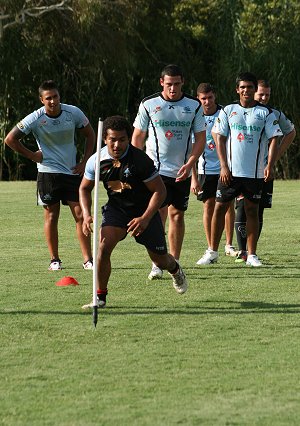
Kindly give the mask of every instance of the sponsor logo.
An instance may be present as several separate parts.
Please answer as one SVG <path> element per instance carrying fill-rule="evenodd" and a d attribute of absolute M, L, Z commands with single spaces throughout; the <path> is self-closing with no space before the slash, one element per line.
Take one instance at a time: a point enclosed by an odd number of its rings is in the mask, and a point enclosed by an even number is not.
<path fill-rule="evenodd" d="M 255 119 L 263 121 L 261 120 L 265 120 L 264 119 L 261 115 L 257 114 L 256 114 L 255 117 Z"/>
<path fill-rule="evenodd" d="M 232 123 L 231 128 L 235 130 L 240 130 L 256 132 L 257 130 L 257 132 L 261 131 L 261 127 L 260 126 L 252 125 L 245 125 L 236 123 Z"/>
<path fill-rule="evenodd" d="M 127 179 L 130 175 L 131 177 L 131 173 L 128 167 L 124 170 L 124 175 Z"/>
<path fill-rule="evenodd" d="M 165 136 L 168 140 L 172 140 L 171 139 L 174 135 L 173 134 L 169 129 L 165 134 Z"/>
<path fill-rule="evenodd" d="M 259 194 L 253 194 L 253 199 L 261 199 L 261 193 Z"/>
<path fill-rule="evenodd" d="M 171 110 L 171 109 L 175 109 L 175 106 L 173 105 L 168 105 L 168 109 Z"/>
<path fill-rule="evenodd" d="M 156 106 L 158 107 L 155 107 L 154 112 L 156 115 L 156 113 L 161 111 L 162 110 L 161 106 Z"/>
<path fill-rule="evenodd" d="M 246 110 L 243 114 L 244 116 L 248 115 L 248 112 Z"/>
<path fill-rule="evenodd" d="M 278 123 L 278 120 L 275 120 L 273 123 L 273 125 L 278 125 L 279 121 Z"/>
<path fill-rule="evenodd" d="M 55 125 L 59 125 L 60 124 L 60 120 L 58 119 L 54 119 L 53 121 L 52 119 L 52 124 Z"/>
<path fill-rule="evenodd" d="M 162 120 L 155 120 L 154 122 L 154 126 L 157 127 L 188 127 L 192 124 L 191 123 L 190 121 L 171 121 L 160 119 Z"/>
<path fill-rule="evenodd" d="M 217 190 L 216 193 L 216 198 L 221 198 L 222 196 L 221 190 Z"/>
<path fill-rule="evenodd" d="M 24 129 L 25 127 L 22 121 L 17 124 L 17 125 L 19 129 Z"/>
<path fill-rule="evenodd" d="M 235 115 L 237 115 L 237 111 L 236 113 L 235 111 L 231 113 L 229 117 L 230 118 Z"/>
<path fill-rule="evenodd" d="M 221 122 L 220 118 L 217 118 L 217 122 L 220 123 Z"/>
<path fill-rule="evenodd" d="M 215 148 L 215 147 L 214 143 L 210 142 L 212 143 L 209 143 L 208 147 L 210 150 L 214 150 Z"/>
<path fill-rule="evenodd" d="M 241 133 L 239 133 L 237 137 L 238 141 L 241 142 L 245 139 L 244 135 Z"/>
<path fill-rule="evenodd" d="M 43 201 L 50 201 L 52 198 L 50 194 L 45 194 L 43 197 Z"/>
<path fill-rule="evenodd" d="M 183 109 L 183 112 L 186 113 L 191 113 L 192 112 L 189 106 L 185 106 Z"/>

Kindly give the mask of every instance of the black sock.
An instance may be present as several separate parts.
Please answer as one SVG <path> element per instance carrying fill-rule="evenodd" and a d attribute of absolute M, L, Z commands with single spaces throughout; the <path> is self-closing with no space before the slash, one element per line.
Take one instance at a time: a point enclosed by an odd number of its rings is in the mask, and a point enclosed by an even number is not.
<path fill-rule="evenodd" d="M 173 275 L 177 273 L 179 269 L 179 264 L 175 261 L 176 263 L 176 267 L 172 270 L 167 271 Z"/>

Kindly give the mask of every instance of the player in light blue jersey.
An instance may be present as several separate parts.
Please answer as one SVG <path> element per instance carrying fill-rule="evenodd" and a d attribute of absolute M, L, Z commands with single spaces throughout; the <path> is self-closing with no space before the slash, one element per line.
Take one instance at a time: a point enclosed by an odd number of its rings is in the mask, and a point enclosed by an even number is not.
<path fill-rule="evenodd" d="M 53 80 L 43 81 L 39 88 L 39 97 L 43 106 L 27 116 L 14 127 L 5 138 L 5 143 L 21 155 L 37 163 L 38 173 L 37 183 L 38 191 L 38 203 L 44 207 L 44 229 L 50 256 L 49 270 L 58 270 L 62 269 L 58 248 L 58 223 L 61 203 L 69 206 L 76 223 L 76 229 L 83 257 L 83 269 L 92 269 L 92 258 L 90 237 L 84 235 L 82 229 L 82 213 L 79 201 L 79 187 L 86 163 L 93 152 L 95 140 L 95 134 L 87 118 L 80 109 L 74 106 L 61 103 L 58 88 Z M 85 152 L 81 161 L 77 162 L 76 156 L 75 133 L 77 129 L 85 139 Z M 30 133 L 34 135 L 39 149 L 34 152 L 28 149 L 20 140 Z"/>
<path fill-rule="evenodd" d="M 183 73 L 177 65 L 170 64 L 162 70 L 160 81 L 163 90 L 142 100 L 134 124 L 134 130 L 132 144 L 142 150 L 146 139 L 146 152 L 153 160 L 167 188 L 167 197 L 160 210 L 164 226 L 168 216 L 169 220 L 168 240 L 170 253 L 178 260 L 180 256 L 185 230 L 184 213 L 188 206 L 191 181 L 191 170 L 205 148 L 205 121 L 199 100 L 182 92 L 182 87 L 184 83 Z M 161 278 L 162 272 L 154 266 L 149 275 L 149 279 Z M 195 143 L 192 143 L 192 132 L 195 136 Z"/>
<path fill-rule="evenodd" d="M 244 206 L 244 198 L 242 193 L 236 200 L 236 218 L 235 227 L 239 249 L 239 253 L 236 259 L 236 262 L 242 262 L 246 260 L 247 254 L 247 243 L 246 220 L 246 216 Z M 278 122 L 280 128 L 283 134 L 279 147 L 276 161 L 278 161 L 289 147 L 295 138 L 296 134 L 295 128 L 293 124 L 286 116 L 283 112 L 272 107 L 272 110 Z M 264 208 L 272 208 L 272 197 L 274 180 L 273 179 L 267 182 L 264 182 L 262 196 L 259 205 L 259 236 L 263 226 L 263 220 Z M 255 94 L 255 100 L 264 105 L 268 105 L 270 100 L 271 90 L 270 84 L 265 80 L 258 80 L 258 88 Z M 265 160 L 266 165 L 268 161 L 268 151 L 266 151 Z"/>
<path fill-rule="evenodd" d="M 192 191 L 197 195 L 197 199 L 203 202 L 203 223 L 208 247 L 205 253 L 197 262 L 198 265 L 204 265 L 209 263 L 209 253 L 211 249 L 211 222 L 215 205 L 215 199 L 220 170 L 220 163 L 214 139 L 212 135 L 212 129 L 222 107 L 216 103 L 216 92 L 214 87 L 209 83 L 200 83 L 197 89 L 197 96 L 200 101 L 203 108 L 206 124 L 206 144 L 205 149 L 198 161 L 198 173 L 197 175 L 196 165 L 193 169 L 192 186 Z M 232 244 L 234 225 L 234 207 L 232 202 L 225 215 L 225 231 L 226 237 L 225 254 L 231 256 L 236 256 L 237 252 Z"/>
<path fill-rule="evenodd" d="M 254 96 L 257 89 L 257 79 L 253 74 L 246 72 L 239 75 L 236 81 L 236 91 L 239 96 L 239 101 L 228 105 L 220 112 L 215 129 L 217 136 L 217 148 L 221 166 L 220 177 L 217 190 L 216 204 L 212 221 L 212 251 L 209 256 L 212 263 L 218 260 L 218 248 L 224 226 L 225 213 L 229 203 L 242 192 L 245 198 L 245 208 L 247 219 L 247 240 L 248 250 L 247 265 L 256 267 L 262 265 L 256 254 L 259 227 L 258 214 L 259 201 L 262 193 L 263 182 L 273 178 L 273 168 L 277 154 L 277 139 L 282 133 L 278 125 L 276 118 L 271 109 L 255 101 Z M 268 164 L 264 166 L 265 147 L 269 142 L 269 159 Z"/>

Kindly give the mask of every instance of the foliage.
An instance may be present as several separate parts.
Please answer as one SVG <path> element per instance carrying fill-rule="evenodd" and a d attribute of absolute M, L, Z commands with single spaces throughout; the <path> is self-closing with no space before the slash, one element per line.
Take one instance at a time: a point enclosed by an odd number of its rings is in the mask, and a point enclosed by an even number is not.
<path fill-rule="evenodd" d="M 159 90 L 158 80 L 161 68 L 167 63 L 179 63 L 185 71 L 185 91 L 194 94 L 199 81 L 212 81 L 218 89 L 218 98 L 223 105 L 235 98 L 234 82 L 236 74 L 242 70 L 251 70 L 259 77 L 270 80 L 272 87 L 272 104 L 281 109 L 292 119 L 298 132 L 300 127 L 299 100 L 300 79 L 298 70 L 300 65 L 300 3 L 296 0 L 209 0 L 187 0 L 179 2 L 175 0 L 107 0 L 38 0 L 2 0 L 0 4 L 0 137 L 2 141 L 5 135 L 17 121 L 39 106 L 37 88 L 42 80 L 52 78 L 58 81 L 63 101 L 80 106 L 96 128 L 98 118 L 117 113 L 123 114 L 133 121 L 140 101 L 144 97 Z M 33 178 L 36 167 L 1 145 L 0 179 L 16 179 Z M 300 148 L 298 138 L 277 168 L 278 176 L 299 178 Z"/>

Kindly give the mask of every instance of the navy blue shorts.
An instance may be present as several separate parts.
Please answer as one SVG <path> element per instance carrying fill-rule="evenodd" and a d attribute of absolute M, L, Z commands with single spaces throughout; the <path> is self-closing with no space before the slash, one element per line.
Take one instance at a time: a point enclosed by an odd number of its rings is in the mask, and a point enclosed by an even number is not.
<path fill-rule="evenodd" d="M 241 193 L 246 198 L 254 203 L 258 204 L 261 200 L 263 183 L 264 183 L 264 179 L 260 179 L 240 177 L 233 177 L 229 185 L 225 185 L 219 180 L 218 184 L 216 197 L 216 201 L 221 202 L 228 202 L 239 196 Z"/>
<path fill-rule="evenodd" d="M 147 228 L 143 231 L 141 235 L 134 238 L 140 244 L 144 245 L 148 249 L 154 253 L 163 255 L 167 253 L 167 247 L 163 225 L 161 219 L 160 214 L 157 212 L 153 217 L 150 222 Z M 127 229 L 127 224 L 134 218 L 127 215 L 123 212 L 107 204 L 102 207 L 102 227 L 109 226 L 118 227 L 122 228 Z"/>
<path fill-rule="evenodd" d="M 168 177 L 161 175 L 161 177 L 166 187 L 167 193 L 166 199 L 162 205 L 162 207 L 172 205 L 178 210 L 185 211 L 187 210 L 188 206 L 190 191 L 191 182 L 191 178 L 187 178 L 185 181 L 175 182 L 175 178 Z"/>
<path fill-rule="evenodd" d="M 38 199 L 37 201 L 38 205 L 52 205 L 58 203 L 62 200 L 62 204 L 67 205 L 69 201 L 72 202 L 79 202 L 79 188 L 82 178 L 81 176 L 77 175 L 71 175 L 60 173 L 50 173 L 38 172 L 37 179 L 37 195 Z"/>
<path fill-rule="evenodd" d="M 199 183 L 201 188 L 201 192 L 197 195 L 197 200 L 205 202 L 208 199 L 217 197 L 216 196 L 216 194 L 219 177 L 219 174 L 215 174 L 211 175 L 202 174 L 198 176 Z"/>

